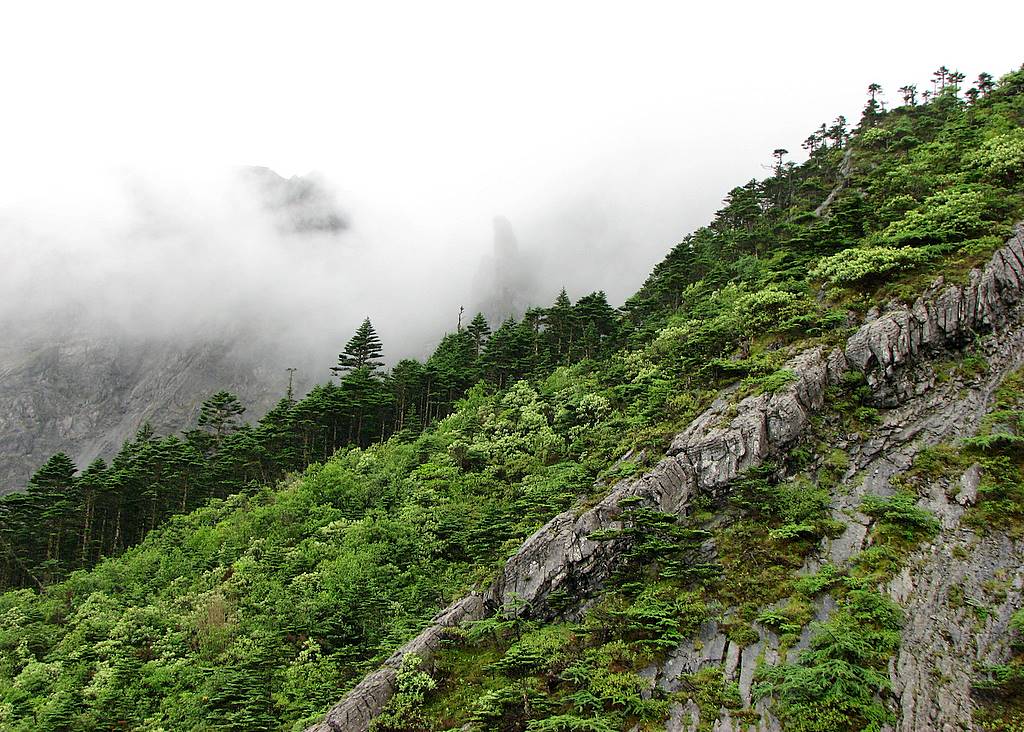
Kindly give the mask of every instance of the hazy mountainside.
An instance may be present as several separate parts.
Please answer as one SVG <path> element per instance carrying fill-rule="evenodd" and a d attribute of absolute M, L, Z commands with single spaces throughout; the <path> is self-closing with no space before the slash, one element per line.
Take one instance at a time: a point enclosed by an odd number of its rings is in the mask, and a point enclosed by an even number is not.
<path fill-rule="evenodd" d="M 883 111 L 877 84 L 855 129 L 842 117 L 808 136 L 806 162 L 790 163 L 780 148 L 771 177 L 733 188 L 711 223 L 682 240 L 618 312 L 599 291 L 573 302 L 565 295 L 495 327 L 481 314 L 443 339 L 429 359 L 380 368 L 381 342 L 367 318 L 338 359 L 339 383 L 316 386 L 301 400 L 283 399 L 257 424 L 240 424 L 229 393 L 207 402 L 203 427 L 179 439 L 142 431 L 112 460 L 77 473 L 67 456 L 55 456 L 34 475 L 28 490 L 0 501 L 0 671 L 0 725 L 13 730 L 351 730 L 359 732 L 737 730 L 1019 730 L 1024 723 L 1024 224 L 1024 69 L 963 89 L 963 76 L 942 66 L 927 96 L 906 85 L 903 105 Z"/>
<path fill-rule="evenodd" d="M 150 339 L 78 331 L 70 335 L 35 337 L 6 342 L 0 352 L 0 465 L 0 493 L 23 489 L 32 473 L 52 454 L 64 450 L 81 466 L 101 456 L 109 458 L 147 422 L 161 435 L 194 427 L 201 403 L 219 389 L 228 387 L 236 393 L 253 418 L 262 416 L 287 390 L 289 362 L 242 352 L 221 340 L 214 342 L 177 342 L 173 339 Z"/>
<path fill-rule="evenodd" d="M 23 489 L 32 473 L 52 454 L 62 450 L 83 466 L 100 456 L 109 458 L 147 421 L 158 433 L 167 434 L 194 427 L 201 402 L 224 387 L 237 393 L 253 419 L 263 415 L 287 391 L 288 367 L 303 365 L 307 354 L 286 356 L 243 321 L 216 330 L 199 327 L 170 334 L 126 327 L 103 317 L 81 316 L 86 304 L 1 324 L 5 336 L 0 347 L 0 494 Z M 250 168 L 240 171 L 241 182 L 285 235 L 341 232 L 347 225 L 335 202 L 315 178 L 294 177 L 286 179 L 265 168 Z M 306 380 L 296 385 L 301 393 L 310 376 L 302 370 L 296 376 Z M 38 286 L 47 290 L 60 287 L 45 279 Z M 152 245 L 142 240 L 140 247 Z"/>

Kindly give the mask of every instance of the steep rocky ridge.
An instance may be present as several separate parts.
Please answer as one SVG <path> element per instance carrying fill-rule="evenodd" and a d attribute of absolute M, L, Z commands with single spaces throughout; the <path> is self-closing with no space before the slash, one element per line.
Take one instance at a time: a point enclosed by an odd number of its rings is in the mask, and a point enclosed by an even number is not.
<path fill-rule="evenodd" d="M 891 408 L 869 436 L 849 440 L 850 466 L 835 496 L 834 515 L 852 525 L 821 554 L 841 563 L 864 545 L 869 520 L 854 510 L 865 493 L 891 493 L 890 478 L 908 468 L 921 447 L 974 431 L 996 386 L 1006 374 L 1024 362 L 1024 329 L 1020 311 L 1024 292 L 1024 228 L 1018 227 L 1012 239 L 963 285 L 936 284 L 911 306 L 895 304 L 871 317 L 847 342 L 845 351 L 817 346 L 794 357 L 787 365 L 796 379 L 779 393 L 748 396 L 735 405 L 725 393 L 674 440 L 665 458 L 642 478 L 619 482 L 599 504 L 582 512 L 568 511 L 551 520 L 522 545 L 490 588 L 448 607 L 423 633 L 394 654 L 382 669 L 367 677 L 309 731 L 365 730 L 393 693 L 396 667 L 406 652 L 429 658 L 449 627 L 515 601 L 536 618 L 556 615 L 544 602 L 556 589 L 582 595 L 606 579 L 618 543 L 589 541 L 587 537 L 599 529 L 618 528 L 619 502 L 633 496 L 664 511 L 685 513 L 689 499 L 702 492 L 722 492 L 736 476 L 793 446 L 816 411 L 825 408 L 826 390 L 851 368 L 865 373 L 877 403 Z M 904 629 L 903 648 L 892 666 L 893 685 L 901 701 L 900 729 L 970 729 L 969 665 L 964 659 L 995 659 L 1009 652 L 999 643 L 1012 609 L 1020 605 L 1022 547 L 995 538 L 972 542 L 966 558 L 951 564 L 952 546 L 966 544 L 959 520 L 963 508 L 941 494 L 924 501 L 944 520 L 941 535 L 909 561 L 908 569 L 887 589 L 917 619 Z M 745 703 L 752 704 L 751 683 L 758 658 L 769 663 L 778 659 L 779 641 L 769 629 L 758 627 L 759 641 L 742 649 L 734 646 L 713 622 L 703 627 L 698 641 L 684 644 L 660 667 L 648 670 L 655 682 L 671 690 L 682 674 L 710 665 L 723 665 L 726 676 L 738 680 Z M 964 633 L 965 619 L 949 612 L 940 593 L 947 582 L 961 581 L 973 588 L 1007 569 L 1016 572 L 1012 587 L 981 633 Z M 933 361 L 985 333 L 992 334 L 981 343 L 990 364 L 987 373 L 973 380 L 955 379 L 939 384 Z M 696 707 L 674 706 L 669 729 L 695 729 L 699 721 Z M 945 658 L 945 667 L 957 666 L 943 690 L 928 686 Z M 763 699 L 756 707 L 762 718 L 752 729 L 778 728 Z M 715 730 L 740 729 L 723 709 L 713 724 Z M 819 618 L 827 617 L 830 607 L 827 597 L 817 609 Z M 797 652 L 808 640 L 807 630 L 791 653 Z"/>
<path fill-rule="evenodd" d="M 880 424 L 868 434 L 841 446 L 851 458 L 846 474 L 833 495 L 833 515 L 848 525 L 841 537 L 825 543 L 813 565 L 826 561 L 842 566 L 867 545 L 870 519 L 856 510 L 864 496 L 893 494 L 892 480 L 905 472 L 922 449 L 975 433 L 1003 377 L 1024 364 L 1024 325 L 1023 321 L 1024 269 L 1020 264 L 1024 241 L 1020 229 L 984 270 L 973 273 L 966 287 L 936 288 L 909 307 L 895 307 L 865 324 L 847 343 L 846 358 L 852 366 L 865 369 L 879 403 L 896 404 L 884 413 Z M 899 651 L 890 668 L 900 731 L 972 729 L 971 682 L 977 666 L 1003 662 L 1009 652 L 1005 642 L 1010 615 L 1022 605 L 1024 544 L 1000 534 L 981 536 L 960 521 L 977 487 L 977 470 L 974 466 L 950 486 L 937 482 L 919 503 L 939 517 L 943 526 L 938 536 L 909 558 L 901 573 L 885 588 L 907 616 Z M 780 639 L 769 629 L 755 624 L 760 639 L 744 648 L 732 643 L 715 622 L 704 624 L 697 640 L 683 645 L 649 675 L 665 689 L 678 691 L 681 677 L 709 666 L 722 667 L 726 679 L 737 682 L 743 701 L 762 713 L 757 730 L 779 729 L 767 703 L 752 698 L 752 680 L 758 664 L 780 661 Z M 984 374 L 939 381 L 935 360 L 925 360 L 987 331 L 991 334 L 976 344 L 989 365 Z M 978 621 L 969 605 L 951 607 L 951 592 L 971 598 L 985 598 L 994 582 L 1004 587 L 1004 595 L 989 605 L 984 623 Z M 675 706 L 668 730 L 696 730 L 701 720 L 695 704 Z M 722 708 L 710 726 L 719 732 L 747 729 Z M 799 643 L 788 651 L 789 662 L 809 643 L 810 631 L 806 627 Z M 827 618 L 832 606 L 827 595 L 816 609 L 818 621 Z"/>

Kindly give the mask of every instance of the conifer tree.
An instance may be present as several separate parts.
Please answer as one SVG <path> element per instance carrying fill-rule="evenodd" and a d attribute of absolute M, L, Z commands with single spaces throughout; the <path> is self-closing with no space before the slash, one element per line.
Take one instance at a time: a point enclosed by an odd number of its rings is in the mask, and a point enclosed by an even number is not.
<path fill-rule="evenodd" d="M 331 368 L 332 372 L 339 374 L 363 368 L 367 368 L 372 372 L 383 365 L 382 359 L 382 345 L 368 316 L 358 328 L 356 332 L 346 345 L 344 351 L 338 356 L 338 365 Z"/>
<path fill-rule="evenodd" d="M 473 319 L 467 328 L 467 332 L 471 336 L 474 346 L 474 353 L 478 358 L 486 341 L 491 332 L 488 322 L 482 312 L 478 312 Z"/>
<path fill-rule="evenodd" d="M 504 321 L 487 342 L 481 360 L 488 378 L 501 389 L 512 383 L 521 374 L 521 361 L 528 347 L 527 343 L 522 342 L 520 328 L 514 319 L 510 317 Z"/>
<path fill-rule="evenodd" d="M 977 82 L 977 88 L 982 96 L 987 96 L 992 92 L 996 85 L 991 74 L 983 72 L 978 75 Z"/>
<path fill-rule="evenodd" d="M 785 155 L 786 155 L 790 152 L 783 148 L 778 148 L 773 151 L 772 155 L 775 160 L 774 170 L 776 175 L 780 176 L 782 172 L 782 161 Z"/>
<path fill-rule="evenodd" d="M 604 291 L 598 291 L 582 297 L 575 305 L 574 309 L 577 323 L 581 330 L 580 335 L 577 340 L 577 351 L 576 356 L 580 358 L 592 358 L 598 355 L 613 338 L 617 332 L 616 312 L 608 303 Z"/>
<path fill-rule="evenodd" d="M 76 466 L 69 456 L 62 452 L 57 452 L 29 480 L 27 491 L 31 503 L 37 510 L 42 525 L 36 529 L 45 532 L 46 538 L 43 568 L 44 581 L 49 581 L 53 577 L 61 559 L 60 552 L 66 523 L 73 506 L 78 505 L 74 494 Z"/>
<path fill-rule="evenodd" d="M 828 131 L 828 137 L 834 141 L 835 147 L 843 147 L 848 139 L 847 124 L 847 120 L 844 115 L 840 115 L 836 119 L 832 127 Z"/>
<path fill-rule="evenodd" d="M 395 365 L 388 376 L 387 381 L 392 393 L 395 406 L 393 424 L 393 428 L 396 432 L 409 427 L 407 420 L 410 414 L 416 415 L 421 406 L 425 376 L 424 367 L 420 362 L 412 359 L 403 359 Z"/>
<path fill-rule="evenodd" d="M 198 426 L 210 429 L 216 441 L 218 441 L 238 428 L 237 418 L 245 412 L 245 408 L 240 402 L 237 397 L 229 392 L 223 390 L 216 393 L 202 404 L 198 422 Z"/>
<path fill-rule="evenodd" d="M 573 342 L 575 315 L 571 301 L 563 287 L 553 305 L 547 310 L 546 319 L 546 328 L 543 335 L 546 342 L 548 352 L 554 363 L 559 364 L 567 363 Z"/>

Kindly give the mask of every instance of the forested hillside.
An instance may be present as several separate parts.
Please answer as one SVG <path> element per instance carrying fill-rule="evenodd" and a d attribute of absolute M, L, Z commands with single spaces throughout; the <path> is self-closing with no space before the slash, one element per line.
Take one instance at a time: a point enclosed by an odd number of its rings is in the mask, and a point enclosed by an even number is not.
<path fill-rule="evenodd" d="M 908 722 L 887 669 L 913 627 L 914 575 L 905 558 L 962 520 L 937 514 L 928 492 L 977 470 L 964 527 L 1004 542 L 1001 558 L 1016 558 L 1024 508 L 1020 353 L 981 338 L 997 324 L 959 314 L 966 327 L 941 347 L 943 359 L 894 388 L 875 372 L 881 358 L 838 371 L 827 354 L 848 344 L 885 313 L 943 286 L 974 282 L 1024 217 L 1024 70 L 966 85 L 963 76 L 942 66 L 928 92 L 907 84 L 886 108 L 874 83 L 859 123 L 839 118 L 808 135 L 804 163 L 778 148 L 771 177 L 732 188 L 713 221 L 675 246 L 638 292 L 616 311 L 601 292 L 530 309 L 522 320 L 491 324 L 481 315 L 443 338 L 430 358 L 382 368 L 383 345 L 368 318 L 340 353 L 333 380 L 297 401 L 290 392 L 258 423 L 245 423 L 237 397 L 220 391 L 205 403 L 198 428 L 178 437 L 141 430 L 111 462 L 80 467 L 59 453 L 37 471 L 26 490 L 0 503 L 0 727 L 15 730 L 277 730 L 313 724 L 355 683 L 425 627 L 436 611 L 472 591 L 501 591 L 506 560 L 552 517 L 583 515 L 635 477 L 655 474 L 666 451 L 732 424 L 753 408 L 803 389 L 817 353 L 835 382 L 821 383 L 807 437 L 673 512 L 639 498 L 615 500 L 615 526 L 589 535 L 615 558 L 608 577 L 520 601 L 506 594 L 477 621 L 452 634 L 432 676 L 414 655 L 402 659 L 393 696 L 373 730 L 603 730 L 709 728 L 723 713 L 732 730 L 756 722 L 797 730 L 873 729 Z M 949 400 L 973 392 L 978 436 L 938 434 L 930 452 L 908 452 L 892 482 L 873 480 L 865 444 L 894 444 L 891 415 L 931 388 Z M 968 672 L 976 688 L 961 702 L 983 729 L 1020 729 L 1020 659 L 1008 656 Z M 959 608 L 983 628 L 1007 630 L 995 648 L 1018 648 L 1024 626 L 1019 612 L 1020 568 L 994 561 L 990 603 L 961 589 Z M 719 664 L 711 649 L 724 638 L 740 651 Z M 957 559 L 969 564 L 980 538 Z"/>

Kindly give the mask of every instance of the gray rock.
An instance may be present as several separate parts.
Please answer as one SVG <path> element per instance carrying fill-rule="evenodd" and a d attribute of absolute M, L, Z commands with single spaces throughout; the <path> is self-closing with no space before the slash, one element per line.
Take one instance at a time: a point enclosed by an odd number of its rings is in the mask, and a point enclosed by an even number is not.
<path fill-rule="evenodd" d="M 981 466 L 976 463 L 968 468 L 960 478 L 960 489 L 955 498 L 956 502 L 962 506 L 968 506 L 976 504 L 978 489 L 981 478 Z"/>

